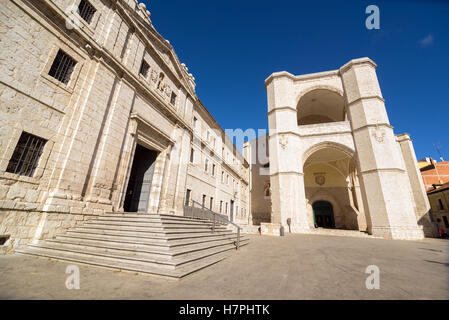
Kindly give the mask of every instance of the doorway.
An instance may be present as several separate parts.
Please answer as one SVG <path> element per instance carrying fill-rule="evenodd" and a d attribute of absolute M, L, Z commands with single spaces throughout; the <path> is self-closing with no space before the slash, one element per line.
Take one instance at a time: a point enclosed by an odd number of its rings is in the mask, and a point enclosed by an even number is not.
<path fill-rule="evenodd" d="M 234 220 L 234 202 L 232 199 L 230 202 L 230 221 L 233 222 Z"/>
<path fill-rule="evenodd" d="M 124 212 L 133 212 L 146 213 L 148 208 L 149 199 L 153 177 L 156 160 L 158 152 L 146 148 L 138 144 L 136 148 L 125 198 L 124 205 Z"/>
<path fill-rule="evenodd" d="M 335 228 L 335 223 L 333 209 L 332 204 L 326 201 L 317 201 L 311 206 L 313 207 L 314 221 L 315 227 L 330 228 Z"/>

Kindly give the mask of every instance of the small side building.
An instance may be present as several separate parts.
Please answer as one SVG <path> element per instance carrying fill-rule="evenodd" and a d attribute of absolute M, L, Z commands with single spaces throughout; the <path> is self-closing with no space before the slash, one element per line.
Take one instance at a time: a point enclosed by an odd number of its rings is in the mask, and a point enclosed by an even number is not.
<path fill-rule="evenodd" d="M 441 227 L 447 233 L 449 233 L 449 182 L 444 184 L 437 188 L 428 191 L 427 193 L 431 207 L 433 219 L 436 223 L 439 231 Z"/>

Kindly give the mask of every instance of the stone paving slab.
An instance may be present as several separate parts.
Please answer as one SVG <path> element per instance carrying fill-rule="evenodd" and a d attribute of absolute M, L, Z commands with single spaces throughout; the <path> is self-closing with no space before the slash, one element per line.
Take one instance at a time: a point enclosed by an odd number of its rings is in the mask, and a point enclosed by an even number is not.
<path fill-rule="evenodd" d="M 0 256 L 0 299 L 7 299 L 449 299 L 449 241 L 429 239 L 421 241 L 406 241 L 335 236 L 288 234 L 284 237 L 276 237 L 251 235 L 249 245 L 222 261 L 181 280 L 171 280 L 154 276 L 115 271 L 108 269 L 80 265 L 80 290 L 68 290 L 65 286 L 65 281 L 68 276 L 65 271 L 69 263 L 18 255 Z M 366 290 L 365 282 L 368 275 L 364 271 L 368 265 L 377 265 L 380 270 L 380 290 Z"/>

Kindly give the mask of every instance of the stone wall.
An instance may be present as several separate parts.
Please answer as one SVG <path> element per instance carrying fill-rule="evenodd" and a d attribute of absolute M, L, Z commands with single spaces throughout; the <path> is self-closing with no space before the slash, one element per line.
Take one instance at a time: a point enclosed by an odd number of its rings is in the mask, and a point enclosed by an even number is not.
<path fill-rule="evenodd" d="M 149 199 L 147 213 L 182 214 L 187 185 L 196 191 L 211 184 L 206 176 L 194 183 L 190 177 L 197 177 L 196 170 L 187 166 L 193 138 L 193 114 L 200 111 L 210 125 L 221 134 L 217 137 L 224 142 L 226 138 L 223 131 L 196 96 L 194 77 L 179 60 L 172 46 L 155 30 L 145 5 L 133 0 L 89 0 L 96 10 L 89 24 L 76 13 L 79 0 L 37 1 L 10 0 L 0 2 L 0 30 L 2 42 L 0 58 L 0 234 L 10 234 L 9 246 L 16 247 L 32 240 L 50 237 L 94 216 L 110 212 L 122 212 L 136 144 L 158 152 Z M 5 171 L 23 131 L 47 140 L 34 173 L 31 177 Z M 246 162 L 231 143 L 226 149 L 240 159 L 236 163 L 224 165 L 240 186 L 236 203 L 247 214 L 248 171 Z M 76 62 L 66 84 L 49 75 L 50 70 L 60 49 Z M 215 195 L 216 203 L 221 199 L 234 197 L 234 191 L 217 183 L 207 190 L 207 194 Z M 208 152 L 200 142 L 199 153 L 203 159 Z M 141 71 L 142 60 L 150 67 L 145 75 Z M 216 167 L 217 177 L 222 167 Z"/>
<path fill-rule="evenodd" d="M 93 214 L 68 214 L 56 212 L 51 212 L 16 210 L 2 210 L 0 213 L 2 219 L 0 227 L 0 235 L 9 235 L 10 239 L 3 245 L 12 250 L 33 241 L 41 239 L 52 238 L 57 234 L 63 233 L 69 228 L 75 227 L 97 216 Z"/>

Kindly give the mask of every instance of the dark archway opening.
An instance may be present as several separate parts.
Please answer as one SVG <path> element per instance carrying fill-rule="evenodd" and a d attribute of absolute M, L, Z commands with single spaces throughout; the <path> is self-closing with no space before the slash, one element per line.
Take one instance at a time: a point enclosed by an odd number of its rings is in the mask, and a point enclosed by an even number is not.
<path fill-rule="evenodd" d="M 158 154 L 156 151 L 148 149 L 137 144 L 136 148 L 125 198 L 124 205 L 124 212 L 140 212 L 144 213 L 147 212 L 149 199 L 153 177 L 156 159 Z"/>
<path fill-rule="evenodd" d="M 335 228 L 335 222 L 332 204 L 326 201 L 317 201 L 312 204 L 313 209 L 314 219 L 314 224 L 316 228 L 320 227 L 325 228 Z"/>

